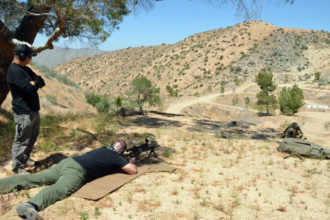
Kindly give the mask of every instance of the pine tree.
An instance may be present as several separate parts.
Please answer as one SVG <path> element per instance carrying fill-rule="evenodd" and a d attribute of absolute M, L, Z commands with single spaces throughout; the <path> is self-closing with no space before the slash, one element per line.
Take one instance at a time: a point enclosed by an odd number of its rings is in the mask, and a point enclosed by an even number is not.
<path fill-rule="evenodd" d="M 273 76 L 272 72 L 264 70 L 261 70 L 256 77 L 256 81 L 259 86 L 261 90 L 257 95 L 257 105 L 261 107 L 265 107 L 266 109 L 267 114 L 269 115 L 270 111 L 276 109 L 277 107 L 277 100 L 275 96 L 270 93 L 274 91 L 275 91 L 276 87 L 277 87 L 274 81 L 273 80 Z"/>

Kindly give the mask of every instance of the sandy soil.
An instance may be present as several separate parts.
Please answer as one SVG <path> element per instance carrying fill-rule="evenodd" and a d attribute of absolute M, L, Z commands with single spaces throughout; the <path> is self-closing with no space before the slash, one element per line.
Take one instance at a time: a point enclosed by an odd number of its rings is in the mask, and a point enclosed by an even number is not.
<path fill-rule="evenodd" d="M 178 170 L 174 173 L 152 173 L 144 175 L 123 186 L 118 190 L 98 201 L 88 201 L 80 198 L 70 197 L 51 206 L 41 212 L 45 219 L 62 219 L 66 220 L 87 219 L 142 219 L 233 219 L 237 220 L 246 219 L 302 219 L 311 220 L 330 219 L 330 190 L 329 186 L 330 178 L 330 160 L 324 160 L 307 159 L 301 160 L 294 157 L 283 159 L 286 155 L 277 151 L 279 141 L 278 134 L 283 130 L 285 125 L 293 121 L 297 121 L 308 138 L 330 148 L 329 130 L 322 124 L 330 118 L 328 112 L 300 112 L 297 116 L 291 117 L 280 115 L 256 118 L 255 123 L 243 123 L 233 127 L 227 127 L 227 120 L 218 120 L 213 117 L 193 117 L 189 115 L 167 115 L 151 114 L 133 117 L 120 128 L 117 133 L 138 134 L 149 133 L 154 134 L 161 148 L 156 151 L 162 158 Z M 1 196 L 1 214 L 0 219 L 16 220 L 15 206 L 38 192 L 40 188 L 18 193 Z M 188 100 L 185 105 L 181 103 L 171 109 L 170 113 L 179 113 L 191 104 L 205 106 L 208 100 L 213 100 L 216 96 L 211 95 L 206 97 L 201 97 L 194 101 Z M 11 160 L 1 166 L 0 177 L 12 175 L 10 171 Z M 44 158 L 49 155 L 38 153 L 33 155 L 34 158 Z M 68 156 L 78 152 L 70 151 L 64 151 Z M 257 117 L 252 111 L 250 117 Z M 90 146 L 83 151 L 88 151 Z"/>

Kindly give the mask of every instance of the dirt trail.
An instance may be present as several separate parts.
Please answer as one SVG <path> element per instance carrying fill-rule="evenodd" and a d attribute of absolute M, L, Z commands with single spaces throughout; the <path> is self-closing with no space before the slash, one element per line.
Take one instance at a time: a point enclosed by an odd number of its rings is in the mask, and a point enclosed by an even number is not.
<path fill-rule="evenodd" d="M 229 95 L 234 93 L 231 90 L 230 92 L 226 92 L 222 94 L 218 93 L 211 94 L 204 96 L 196 98 L 190 100 L 182 101 L 184 102 L 174 104 L 167 109 L 165 113 L 180 114 L 183 109 L 189 106 L 197 104 L 205 103 L 210 104 L 210 103 L 218 105 L 221 105 L 217 103 L 213 103 L 213 100 L 219 96 L 222 95 Z M 237 94 L 244 93 L 245 95 L 245 92 L 242 92 L 251 86 L 256 85 L 254 84 L 246 84 L 242 86 L 237 88 L 235 93 Z M 224 106 L 226 105 L 222 105 L 220 106 Z"/>

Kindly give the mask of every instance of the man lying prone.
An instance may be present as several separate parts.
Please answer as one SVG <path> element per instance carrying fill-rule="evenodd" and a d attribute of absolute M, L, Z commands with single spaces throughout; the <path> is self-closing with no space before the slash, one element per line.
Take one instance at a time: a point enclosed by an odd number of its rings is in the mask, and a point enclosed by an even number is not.
<path fill-rule="evenodd" d="M 11 192 L 15 190 L 28 189 L 47 185 L 49 186 L 38 193 L 38 194 L 25 203 L 18 205 L 16 209 L 19 216 L 24 219 L 35 220 L 39 220 L 43 219 L 38 212 L 60 200 L 64 199 L 72 194 L 82 187 L 85 183 L 112 173 L 119 169 L 120 169 L 128 174 L 137 174 L 137 168 L 135 164 L 135 159 L 133 158 L 128 161 L 122 156 L 127 147 L 125 142 L 121 140 L 115 142 L 110 146 L 105 146 L 88 152 L 82 155 L 65 159 L 55 166 L 36 174 L 27 174 L 17 175 L 0 180 L 0 193 L 2 194 Z"/>

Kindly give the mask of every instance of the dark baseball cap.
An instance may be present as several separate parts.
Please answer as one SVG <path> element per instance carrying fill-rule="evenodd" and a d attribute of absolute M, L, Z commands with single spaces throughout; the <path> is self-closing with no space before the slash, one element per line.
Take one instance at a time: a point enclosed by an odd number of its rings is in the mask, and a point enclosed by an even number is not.
<path fill-rule="evenodd" d="M 18 56 L 22 56 L 29 57 L 35 56 L 38 54 L 33 52 L 31 47 L 25 44 L 20 44 L 15 47 L 14 54 Z"/>

